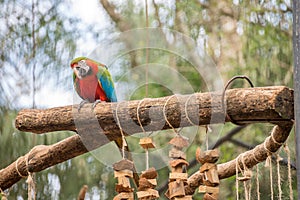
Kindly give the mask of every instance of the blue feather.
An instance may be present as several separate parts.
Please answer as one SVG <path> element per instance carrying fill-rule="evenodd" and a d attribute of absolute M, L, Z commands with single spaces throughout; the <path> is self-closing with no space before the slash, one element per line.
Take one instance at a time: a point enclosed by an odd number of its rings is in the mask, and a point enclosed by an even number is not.
<path fill-rule="evenodd" d="M 107 97 L 110 102 L 117 102 L 117 98 L 114 86 L 114 83 L 110 74 L 107 68 L 102 66 L 98 66 L 99 72 L 98 70 L 97 77 Z"/>

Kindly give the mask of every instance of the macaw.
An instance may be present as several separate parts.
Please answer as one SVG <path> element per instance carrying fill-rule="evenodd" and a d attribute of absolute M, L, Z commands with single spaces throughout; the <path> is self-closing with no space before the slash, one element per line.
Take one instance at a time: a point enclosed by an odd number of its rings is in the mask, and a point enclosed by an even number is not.
<path fill-rule="evenodd" d="M 78 111 L 80 112 L 80 110 L 85 103 L 93 103 L 93 109 L 96 105 L 96 104 L 102 101 L 109 102 L 116 102 L 117 100 L 113 81 L 107 67 L 103 64 L 93 60 L 86 57 L 78 57 L 71 61 L 70 65 L 73 70 L 73 77 L 74 87 L 77 93 L 83 100 L 78 107 Z M 116 141 L 119 148 L 122 148 L 122 142 L 124 142 L 120 139 Z"/>
<path fill-rule="evenodd" d="M 71 61 L 70 65 L 73 70 L 73 77 L 74 87 L 77 93 L 83 100 L 78 107 L 78 111 L 80 112 L 80 110 L 85 103 L 93 103 L 93 109 L 96 105 L 96 104 L 102 101 L 109 102 L 116 102 L 117 100 L 116 94 L 115 92 L 114 83 L 106 65 L 93 60 L 86 57 L 77 57 Z M 120 139 L 116 142 L 119 148 L 122 148 L 122 140 Z"/>
<path fill-rule="evenodd" d="M 116 94 L 115 92 L 114 83 L 106 65 L 93 60 L 86 57 L 79 57 L 72 60 L 70 65 L 73 70 L 73 76 L 74 86 L 77 93 L 83 100 L 80 104 L 78 111 L 80 111 L 81 107 L 86 103 L 93 103 L 93 109 L 96 105 L 96 104 L 102 101 L 109 102 L 116 102 L 117 100 Z"/>

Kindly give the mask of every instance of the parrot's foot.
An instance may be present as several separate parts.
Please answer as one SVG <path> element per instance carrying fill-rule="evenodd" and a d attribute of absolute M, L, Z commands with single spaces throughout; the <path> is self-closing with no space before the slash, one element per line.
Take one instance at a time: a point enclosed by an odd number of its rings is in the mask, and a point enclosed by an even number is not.
<path fill-rule="evenodd" d="M 81 109 L 84 105 L 85 104 L 90 102 L 88 100 L 84 100 L 82 101 L 81 101 L 78 108 L 78 112 L 80 112 Z"/>
<path fill-rule="evenodd" d="M 102 102 L 102 101 L 98 99 L 93 103 L 92 107 L 92 111 L 96 106 L 97 104 Z"/>

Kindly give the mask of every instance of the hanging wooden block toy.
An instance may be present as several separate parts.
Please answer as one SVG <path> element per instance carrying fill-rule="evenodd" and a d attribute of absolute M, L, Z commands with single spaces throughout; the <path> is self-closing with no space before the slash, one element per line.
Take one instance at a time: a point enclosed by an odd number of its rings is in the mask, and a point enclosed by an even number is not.
<path fill-rule="evenodd" d="M 172 148 L 169 153 L 170 160 L 169 164 L 171 168 L 171 171 L 169 175 L 169 179 L 168 190 L 165 194 L 166 197 L 173 200 L 192 200 L 192 196 L 188 195 L 185 194 L 185 190 L 184 187 L 187 183 L 188 176 L 186 168 L 189 164 L 186 160 L 186 155 L 183 151 L 183 148 L 187 147 L 189 144 L 188 139 L 183 137 L 184 136 L 177 135 L 169 142 L 172 146 Z"/>
<path fill-rule="evenodd" d="M 156 176 L 158 175 L 156 171 L 153 167 L 149 169 L 149 164 L 148 149 L 151 148 L 155 148 L 155 146 L 152 140 L 152 138 L 148 137 L 144 137 L 146 138 L 141 138 L 139 143 L 141 146 L 141 147 L 145 149 L 146 155 L 146 171 L 143 171 L 141 175 L 140 174 L 139 185 L 137 195 L 138 199 L 141 200 L 148 200 L 157 199 L 159 198 L 159 194 L 157 190 L 153 189 L 157 186 Z"/>
<path fill-rule="evenodd" d="M 200 193 L 204 193 L 203 199 L 206 200 L 217 200 L 219 195 L 219 185 L 220 183 L 217 170 L 217 166 L 216 163 L 219 157 L 219 153 L 217 149 L 212 150 L 202 151 L 199 147 L 196 152 L 196 157 L 197 161 L 201 163 L 202 165 L 199 170 L 201 171 L 199 172 L 204 174 L 204 176 L 203 181 L 204 185 L 200 185 L 198 189 L 199 194 Z"/>
<path fill-rule="evenodd" d="M 145 138 L 141 138 L 139 143 L 142 147 L 143 148 L 146 150 L 148 150 L 150 148 L 155 148 L 155 144 L 153 143 L 152 138 L 148 137 L 143 137 Z"/>
<path fill-rule="evenodd" d="M 133 178 L 133 171 L 134 167 L 133 162 L 127 159 L 122 159 L 122 160 L 118 162 L 113 165 L 114 173 L 114 177 L 117 178 L 118 182 L 116 185 L 116 190 L 119 194 L 113 198 L 115 199 L 113 200 L 134 200 L 133 188 L 131 188 L 130 182 L 130 178 Z"/>

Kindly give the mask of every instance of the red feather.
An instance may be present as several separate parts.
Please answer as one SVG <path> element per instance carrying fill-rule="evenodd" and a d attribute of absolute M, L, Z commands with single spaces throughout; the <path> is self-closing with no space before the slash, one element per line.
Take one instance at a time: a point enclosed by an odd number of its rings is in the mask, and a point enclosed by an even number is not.
<path fill-rule="evenodd" d="M 80 92 L 79 91 L 80 96 L 84 99 L 88 99 L 90 101 L 88 102 L 93 102 L 98 99 L 99 99 L 102 101 L 106 101 L 108 100 L 104 91 L 96 75 L 93 74 L 93 75 L 88 76 L 83 79 L 80 79 L 76 78 L 76 80 L 78 84 Z"/>

